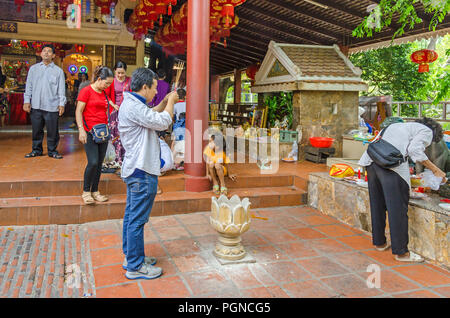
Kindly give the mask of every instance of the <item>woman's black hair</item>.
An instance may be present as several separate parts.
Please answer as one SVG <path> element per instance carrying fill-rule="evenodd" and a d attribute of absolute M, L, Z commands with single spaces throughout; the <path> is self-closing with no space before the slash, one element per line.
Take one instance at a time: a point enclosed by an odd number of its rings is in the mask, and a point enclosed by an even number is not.
<path fill-rule="evenodd" d="M 162 79 L 166 77 L 166 73 L 164 69 L 160 68 L 162 69 L 158 69 L 157 71 L 157 74 L 159 79 Z"/>
<path fill-rule="evenodd" d="M 110 68 L 103 66 L 100 65 L 95 68 L 93 75 L 93 81 L 91 82 L 96 82 L 99 77 L 101 80 L 105 80 L 110 77 L 114 77 L 114 75 Z"/>
<path fill-rule="evenodd" d="M 114 71 L 119 68 L 123 68 L 126 72 L 127 68 L 127 64 L 124 62 L 120 60 L 116 62 L 114 69 Z"/>
<path fill-rule="evenodd" d="M 442 126 L 436 121 L 430 118 L 424 117 L 423 118 L 415 120 L 415 121 L 424 125 L 431 129 L 433 133 L 433 141 L 436 142 L 436 143 L 441 141 L 443 137 L 443 133 Z"/>

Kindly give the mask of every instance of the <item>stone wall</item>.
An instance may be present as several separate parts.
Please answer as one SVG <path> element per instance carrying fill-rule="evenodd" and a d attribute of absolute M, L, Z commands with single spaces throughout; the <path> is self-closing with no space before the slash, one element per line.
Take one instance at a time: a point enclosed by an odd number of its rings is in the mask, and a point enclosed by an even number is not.
<path fill-rule="evenodd" d="M 320 210 L 324 214 L 332 216 L 353 227 L 370 232 L 372 231 L 370 214 L 370 210 L 368 189 L 343 181 L 332 178 L 326 173 L 313 173 L 309 175 L 308 192 L 308 205 Z M 450 214 L 438 206 L 439 201 L 439 197 L 433 196 L 428 201 L 422 200 L 410 200 L 408 213 L 409 219 L 409 242 L 408 249 L 421 255 L 428 259 L 450 268 Z M 388 239 L 389 237 L 389 225 L 387 224 L 386 231 Z"/>
<path fill-rule="evenodd" d="M 336 148 L 335 157 L 342 157 L 342 135 L 352 129 L 358 129 L 358 114 L 359 92 L 331 91 L 295 91 L 293 97 L 293 127 L 302 126 L 302 140 L 299 146 L 299 158 L 304 159 L 304 147 L 309 145 L 309 138 L 314 136 L 321 137 L 330 137 L 335 139 L 332 147 Z"/>

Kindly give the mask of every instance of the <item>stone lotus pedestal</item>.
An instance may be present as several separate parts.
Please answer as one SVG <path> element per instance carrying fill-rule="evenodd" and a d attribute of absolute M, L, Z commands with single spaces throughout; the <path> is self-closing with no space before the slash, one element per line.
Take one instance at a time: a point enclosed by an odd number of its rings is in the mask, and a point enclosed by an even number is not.
<path fill-rule="evenodd" d="M 242 202 L 236 194 L 229 200 L 225 195 L 221 195 L 218 199 L 212 196 L 212 201 L 210 221 L 211 225 L 219 234 L 219 238 L 213 253 L 222 265 L 228 264 L 256 262 L 246 251 L 244 247 L 241 243 L 241 234 L 245 233 L 249 228 L 251 220 L 250 213 L 250 202 L 248 198 L 244 198 Z"/>

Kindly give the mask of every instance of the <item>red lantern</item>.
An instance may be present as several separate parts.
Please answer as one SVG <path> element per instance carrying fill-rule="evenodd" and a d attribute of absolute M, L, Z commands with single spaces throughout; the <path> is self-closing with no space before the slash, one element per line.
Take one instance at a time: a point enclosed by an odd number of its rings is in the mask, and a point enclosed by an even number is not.
<path fill-rule="evenodd" d="M 211 4 L 212 10 L 216 11 L 220 13 L 222 17 L 226 18 L 225 22 L 227 28 L 232 19 L 235 15 L 234 10 L 235 7 L 240 5 L 246 1 L 247 0 L 212 0 Z"/>
<path fill-rule="evenodd" d="M 255 77 L 256 73 L 259 69 L 260 65 L 259 63 L 255 64 L 254 64 L 248 67 L 247 66 L 246 73 L 247 77 L 253 81 L 255 80 Z"/>
<path fill-rule="evenodd" d="M 429 67 L 428 63 L 434 62 L 438 57 L 438 54 L 434 51 L 426 49 L 422 49 L 424 50 L 417 51 L 413 53 L 412 52 L 411 58 L 412 62 L 420 64 L 419 65 L 419 67 L 418 72 L 421 73 L 425 72 L 429 72 Z"/>

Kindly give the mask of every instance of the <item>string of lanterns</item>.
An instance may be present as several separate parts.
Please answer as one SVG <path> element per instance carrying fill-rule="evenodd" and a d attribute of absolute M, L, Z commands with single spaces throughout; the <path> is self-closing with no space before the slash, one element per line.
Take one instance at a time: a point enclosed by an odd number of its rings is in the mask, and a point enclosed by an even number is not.
<path fill-rule="evenodd" d="M 187 46 L 187 26 L 188 6 L 185 2 L 179 10 L 172 15 L 171 5 L 176 5 L 176 1 L 170 0 L 140 0 L 140 1 L 131 15 L 127 25 L 128 31 L 133 34 L 135 40 L 142 40 L 150 29 L 154 29 L 154 23 L 159 19 L 159 25 L 162 26 L 162 15 L 165 14 L 166 7 L 171 8 L 166 12 L 173 17 L 164 27 L 160 27 L 154 37 L 155 41 L 162 46 L 164 51 L 168 54 L 181 54 L 185 53 Z M 222 38 L 224 47 L 227 45 L 226 39 L 230 36 L 230 30 L 238 25 L 240 19 L 235 15 L 234 8 L 247 0 L 211 0 L 210 9 L 210 43 L 222 43 Z"/>

